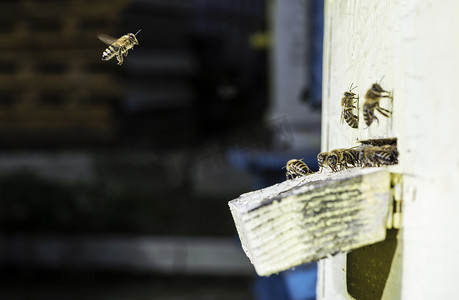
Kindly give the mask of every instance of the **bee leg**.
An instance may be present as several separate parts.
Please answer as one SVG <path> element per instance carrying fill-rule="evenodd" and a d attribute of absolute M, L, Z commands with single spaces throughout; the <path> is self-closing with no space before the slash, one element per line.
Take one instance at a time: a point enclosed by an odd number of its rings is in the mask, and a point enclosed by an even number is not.
<path fill-rule="evenodd" d="M 127 56 L 128 49 L 124 46 L 122 46 L 123 47 L 120 47 L 119 52 L 120 56 L 122 54 L 125 56 Z"/>
<path fill-rule="evenodd" d="M 389 114 L 393 113 L 391 111 L 386 109 L 379 106 L 376 107 L 376 108 L 379 112 L 383 111 Z"/>
<path fill-rule="evenodd" d="M 380 97 L 383 98 L 392 98 L 391 93 L 388 91 L 383 91 L 383 92 L 388 94 L 383 95 L 381 93 Z"/>
<path fill-rule="evenodd" d="M 373 109 L 371 109 L 365 104 L 364 103 L 363 111 L 363 115 L 365 123 L 369 128 L 371 124 L 372 124 L 375 117 Z"/>
<path fill-rule="evenodd" d="M 118 63 L 118 65 L 122 65 L 123 61 L 123 57 L 118 55 L 116 57 L 118 61 L 117 65 Z"/>
<path fill-rule="evenodd" d="M 377 109 L 379 113 L 380 113 L 387 118 L 389 118 L 389 114 L 391 113 L 390 111 L 382 108 L 378 106 L 377 108 L 376 106 L 376 111 Z"/>
<path fill-rule="evenodd" d="M 367 124 L 368 126 L 369 127 L 374 120 L 375 121 L 379 124 L 379 120 L 374 113 L 374 111 L 369 111 L 370 120 L 369 124 L 370 122 L 370 125 Z"/>
<path fill-rule="evenodd" d="M 118 51 L 117 55 L 116 56 L 116 57 L 118 61 L 118 65 L 122 65 L 123 61 L 123 58 L 122 49 L 121 47 Z"/>

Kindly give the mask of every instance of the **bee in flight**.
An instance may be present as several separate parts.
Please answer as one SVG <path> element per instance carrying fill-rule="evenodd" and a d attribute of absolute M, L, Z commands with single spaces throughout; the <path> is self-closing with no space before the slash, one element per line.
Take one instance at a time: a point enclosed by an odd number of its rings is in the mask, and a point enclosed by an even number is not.
<path fill-rule="evenodd" d="M 378 118 L 375 116 L 374 111 L 375 109 L 384 116 L 388 118 L 391 111 L 380 107 L 379 103 L 381 98 L 390 98 L 391 96 L 389 92 L 384 90 L 378 83 L 374 83 L 370 89 L 367 92 L 365 96 L 366 101 L 363 106 L 363 115 L 366 126 L 370 126 L 374 120 L 378 121 Z"/>
<path fill-rule="evenodd" d="M 140 30 L 135 34 L 129 33 L 117 39 L 107 35 L 103 34 L 98 34 L 97 37 L 103 42 L 109 46 L 105 50 L 102 55 L 102 60 L 107 61 L 111 59 L 116 56 L 118 61 L 118 65 L 122 65 L 123 61 L 123 56 L 127 56 L 129 50 L 135 46 L 139 44 L 136 36 L 141 30 Z"/>
<path fill-rule="evenodd" d="M 285 167 L 286 169 L 286 175 L 287 181 L 290 177 L 292 179 L 296 177 L 302 176 L 309 175 L 313 173 L 306 164 L 301 160 L 303 159 L 297 160 L 299 159 L 292 159 L 287 162 L 287 163 Z"/>
<path fill-rule="evenodd" d="M 357 87 L 352 87 L 352 83 L 348 91 L 345 92 L 341 102 L 342 109 L 341 116 L 341 122 L 342 124 L 344 119 L 348 125 L 352 128 L 358 128 L 359 119 L 358 115 L 354 114 L 353 110 L 358 107 L 358 104 L 359 96 L 351 91 Z"/>

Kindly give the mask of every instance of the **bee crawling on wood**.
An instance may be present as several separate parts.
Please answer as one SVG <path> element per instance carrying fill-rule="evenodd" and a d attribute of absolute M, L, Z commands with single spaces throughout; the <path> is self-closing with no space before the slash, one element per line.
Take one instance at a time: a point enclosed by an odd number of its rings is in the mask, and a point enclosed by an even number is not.
<path fill-rule="evenodd" d="M 343 161 L 343 157 L 342 150 L 345 150 L 343 149 L 334 149 L 336 150 L 332 150 L 327 157 L 327 164 L 333 172 L 336 172 L 340 170 L 341 169 L 341 165 Z"/>
<path fill-rule="evenodd" d="M 346 149 L 336 149 L 331 151 L 327 157 L 328 165 L 333 172 L 336 172 L 345 169 L 349 168 L 351 166 L 356 167 L 359 163 L 359 158 L 358 151 L 352 148 Z"/>
<path fill-rule="evenodd" d="M 384 165 L 393 165 L 398 163 L 398 159 L 399 153 L 395 145 L 385 145 L 383 146 L 372 146 L 362 147 L 359 152 L 359 159 L 361 166 L 366 167 L 378 167 Z"/>
<path fill-rule="evenodd" d="M 329 152 L 322 152 L 318 154 L 317 159 L 320 170 L 321 172 L 324 167 L 328 166 L 333 172 L 336 172 L 351 167 L 355 167 L 359 165 L 359 153 L 356 149 L 352 148 L 346 149 L 335 149 Z"/>
<path fill-rule="evenodd" d="M 322 171 L 325 166 L 328 166 L 328 157 L 330 153 L 328 152 L 322 152 L 317 155 L 317 160 L 319 168 L 319 172 L 323 172 Z"/>
<path fill-rule="evenodd" d="M 368 127 L 372 124 L 373 120 L 379 121 L 377 120 L 379 119 L 375 116 L 374 111 L 375 109 L 384 116 L 388 118 L 392 111 L 380 107 L 380 98 L 389 98 L 391 97 L 390 93 L 382 88 L 378 83 L 374 83 L 370 89 L 367 92 L 365 96 L 366 101 L 363 106 L 363 115 L 365 123 Z"/>
<path fill-rule="evenodd" d="M 351 166 L 354 167 L 358 166 L 360 164 L 359 159 L 359 152 L 354 148 L 348 148 L 350 149 L 345 149 L 345 151 L 343 151 L 344 166 L 346 169 Z"/>
<path fill-rule="evenodd" d="M 133 48 L 134 46 L 139 44 L 136 35 L 142 30 L 140 30 L 135 34 L 129 33 L 117 39 L 107 35 L 103 34 L 98 34 L 97 37 L 103 42 L 109 46 L 105 50 L 102 55 L 102 60 L 107 61 L 111 59 L 116 56 L 118 61 L 118 65 L 122 65 L 123 61 L 123 56 L 127 56 L 129 50 Z"/>
<path fill-rule="evenodd" d="M 285 167 L 286 169 L 286 179 L 293 179 L 293 178 L 312 174 L 313 173 L 309 168 L 306 163 L 303 162 L 302 159 L 298 160 L 299 159 L 292 159 L 287 162 L 287 163 Z"/>
<path fill-rule="evenodd" d="M 358 104 L 359 96 L 351 91 L 357 87 L 352 87 L 352 83 L 348 91 L 345 92 L 341 102 L 342 109 L 341 116 L 341 122 L 342 124 L 344 119 L 348 125 L 353 128 L 358 128 L 359 118 L 358 113 L 357 115 L 353 113 L 354 108 L 358 108 Z"/>

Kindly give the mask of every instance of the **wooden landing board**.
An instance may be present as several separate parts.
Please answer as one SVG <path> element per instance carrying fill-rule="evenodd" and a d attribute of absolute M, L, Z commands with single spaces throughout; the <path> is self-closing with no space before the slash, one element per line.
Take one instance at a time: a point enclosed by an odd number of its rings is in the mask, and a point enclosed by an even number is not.
<path fill-rule="evenodd" d="M 318 173 L 290 180 L 256 191 L 244 194 L 228 203 L 230 207 L 243 248 L 259 275 L 267 276 L 299 265 L 380 241 L 385 239 L 386 231 L 386 222 L 390 211 L 392 196 L 390 185 L 391 173 L 385 168 L 355 168 L 336 173 Z"/>

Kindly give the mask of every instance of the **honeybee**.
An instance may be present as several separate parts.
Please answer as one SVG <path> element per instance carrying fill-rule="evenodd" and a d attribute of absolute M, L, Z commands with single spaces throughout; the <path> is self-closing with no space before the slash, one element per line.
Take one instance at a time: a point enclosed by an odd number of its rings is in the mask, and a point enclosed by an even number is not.
<path fill-rule="evenodd" d="M 381 98 L 389 98 L 391 97 L 389 92 L 384 90 L 378 83 L 374 83 L 370 89 L 367 92 L 365 96 L 366 101 L 363 106 L 363 115 L 365 123 L 368 127 L 372 124 L 373 120 L 379 121 L 377 120 L 379 119 L 375 116 L 374 111 L 375 109 L 384 116 L 388 118 L 391 111 L 380 107 L 379 103 Z"/>
<path fill-rule="evenodd" d="M 327 159 L 329 155 L 329 152 L 322 152 L 317 155 L 317 160 L 319 168 L 319 172 L 322 172 L 323 168 L 328 165 L 328 161 Z"/>
<path fill-rule="evenodd" d="M 391 145 L 396 146 L 397 144 L 397 138 L 380 138 L 376 139 L 372 139 L 362 140 L 357 141 L 363 145 L 378 146 Z"/>
<path fill-rule="evenodd" d="M 327 163 L 330 168 L 333 172 L 337 172 L 337 171 L 349 168 L 349 166 L 356 167 L 359 163 L 359 152 L 352 148 L 347 149 L 336 149 L 331 151 L 328 155 L 327 159 Z"/>
<path fill-rule="evenodd" d="M 103 34 L 98 34 L 97 36 L 101 41 L 110 46 L 106 48 L 102 55 L 102 60 L 107 61 L 111 59 L 116 56 L 118 61 L 118 65 L 122 65 L 123 61 L 123 56 L 127 56 L 129 50 L 135 46 L 139 44 L 136 36 L 141 30 L 140 30 L 135 34 L 129 33 L 117 39 L 107 35 Z"/>
<path fill-rule="evenodd" d="M 384 165 L 392 165 L 398 163 L 398 156 L 399 154 L 397 148 L 393 145 L 384 145 L 386 146 L 362 147 L 359 152 L 359 159 L 362 166 L 367 167 L 378 167 Z"/>
<path fill-rule="evenodd" d="M 359 157 L 359 151 L 354 148 L 345 149 L 345 150 L 343 154 L 343 157 L 346 164 L 345 168 L 347 168 L 350 166 L 355 167 L 359 165 L 360 164 Z"/>
<path fill-rule="evenodd" d="M 359 118 L 357 113 L 357 115 L 353 113 L 353 109 L 358 107 L 358 102 L 359 96 L 351 91 L 357 87 L 352 87 L 352 83 L 348 91 L 345 92 L 341 102 L 342 109 L 341 116 L 341 122 L 342 124 L 344 119 L 348 125 L 353 128 L 358 128 Z"/>
<path fill-rule="evenodd" d="M 308 175 L 313 173 L 309 168 L 306 163 L 303 162 L 302 159 L 298 160 L 299 159 L 292 159 L 287 162 L 286 167 L 286 177 L 287 181 L 290 177 L 292 179 L 296 177 Z"/>

